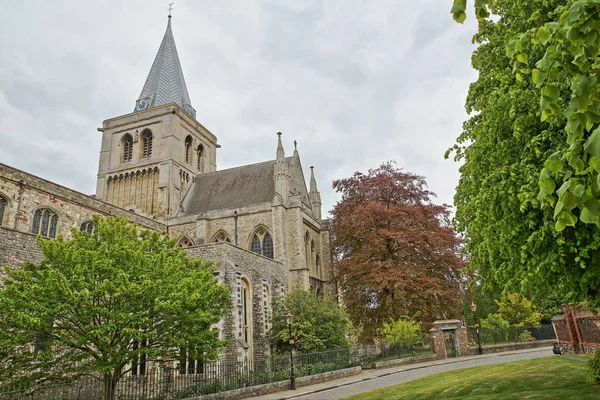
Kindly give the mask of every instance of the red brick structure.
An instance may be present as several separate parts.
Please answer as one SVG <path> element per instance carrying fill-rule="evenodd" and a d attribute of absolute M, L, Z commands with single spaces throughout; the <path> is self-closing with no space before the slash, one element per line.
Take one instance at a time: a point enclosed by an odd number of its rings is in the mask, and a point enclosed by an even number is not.
<path fill-rule="evenodd" d="M 586 310 L 581 306 L 576 306 L 564 305 L 563 310 L 564 314 L 553 318 L 553 325 L 562 353 L 594 353 L 595 349 L 600 348 L 600 315 L 592 313 Z"/>

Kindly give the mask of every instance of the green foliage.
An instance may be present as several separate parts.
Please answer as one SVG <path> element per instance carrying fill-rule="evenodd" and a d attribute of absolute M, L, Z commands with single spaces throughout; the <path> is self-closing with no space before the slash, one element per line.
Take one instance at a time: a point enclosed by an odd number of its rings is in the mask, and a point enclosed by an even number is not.
<path fill-rule="evenodd" d="M 593 1 L 549 0 L 491 0 L 486 3 L 495 18 L 479 19 L 479 29 L 473 40 L 479 45 L 471 60 L 480 75 L 470 88 L 466 106 L 471 116 L 452 150 L 456 159 L 464 162 L 455 198 L 456 212 L 454 223 L 457 230 L 464 234 L 471 259 L 471 269 L 477 272 L 485 285 L 498 286 L 509 292 L 527 293 L 537 303 L 549 293 L 556 293 L 562 302 L 579 302 L 587 299 L 600 305 L 600 232 L 595 221 L 598 213 L 598 175 L 600 159 L 594 155 L 598 150 L 599 133 L 595 134 L 599 121 L 595 107 L 600 105 L 595 80 L 597 56 L 595 7 L 600 5 Z"/>
<path fill-rule="evenodd" d="M 535 341 L 536 339 L 534 338 L 529 330 L 524 330 L 519 336 L 519 341 L 522 342 L 526 342 Z"/>
<path fill-rule="evenodd" d="M 228 290 L 213 277 L 214 267 L 208 263 L 188 257 L 175 246 L 174 240 L 155 232 L 141 231 L 121 218 L 103 218 L 95 217 L 93 235 L 73 230 L 73 239 L 67 242 L 61 237 L 54 240 L 37 239 L 45 258 L 38 264 L 29 264 L 17 269 L 6 268 L 5 286 L 0 289 L 0 377 L 15 379 L 25 376 L 37 378 L 55 378 L 100 372 L 115 382 L 126 372 L 129 364 L 144 354 L 148 361 L 178 357 L 179 347 L 192 348 L 206 360 L 215 359 L 224 344 L 210 326 L 220 321 L 228 302 Z M 36 356 L 33 351 L 33 344 L 43 342 L 45 348 Z M 133 346 L 145 340 L 148 346 Z"/>
<path fill-rule="evenodd" d="M 384 341 L 390 345 L 394 345 L 404 341 L 414 339 L 421 336 L 421 329 L 420 324 L 413 319 L 409 318 L 403 318 L 396 320 L 392 320 L 383 324 L 382 335 Z"/>
<path fill-rule="evenodd" d="M 532 302 L 520 294 L 516 293 L 510 293 L 502 296 L 501 300 L 497 302 L 499 309 L 499 314 L 513 326 L 536 327 L 540 325 L 541 318 L 541 314 L 535 310 L 535 307 Z"/>
<path fill-rule="evenodd" d="M 592 383 L 600 384 L 600 349 L 596 349 L 595 353 L 593 358 L 588 361 L 587 376 L 587 380 Z"/>
<path fill-rule="evenodd" d="M 347 315 L 331 297 L 316 297 L 314 293 L 303 291 L 295 291 L 284 297 L 279 297 L 274 300 L 272 327 L 270 331 L 271 340 L 274 346 L 283 352 L 288 349 L 289 332 L 287 322 L 284 316 L 289 312 L 294 315 L 292 326 L 292 335 L 297 350 L 306 351 L 321 351 L 347 345 L 346 333 L 349 323 Z"/>
<path fill-rule="evenodd" d="M 507 331 L 510 325 L 508 321 L 503 318 L 501 314 L 488 314 L 488 316 L 481 320 L 481 326 L 483 329 L 496 330 L 505 330 Z"/>
<path fill-rule="evenodd" d="M 486 331 L 485 333 L 485 337 L 489 337 L 494 343 L 499 343 L 508 341 L 509 329 L 509 322 L 504 319 L 501 314 L 488 314 L 487 317 L 481 320 L 481 328 Z"/>

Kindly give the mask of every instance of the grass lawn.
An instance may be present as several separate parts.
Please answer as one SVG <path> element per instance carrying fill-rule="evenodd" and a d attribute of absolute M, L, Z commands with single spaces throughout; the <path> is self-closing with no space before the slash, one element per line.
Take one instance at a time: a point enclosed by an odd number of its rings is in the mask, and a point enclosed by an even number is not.
<path fill-rule="evenodd" d="M 565 400 L 569 399 L 584 400 L 600 400 L 600 385 L 595 385 L 585 381 L 587 358 L 568 358 L 555 356 L 547 358 L 484 366 L 436 374 L 399 385 L 350 397 L 346 400 L 381 400 L 412 399 L 419 400 L 448 399 L 473 400 L 548 399 Z"/>

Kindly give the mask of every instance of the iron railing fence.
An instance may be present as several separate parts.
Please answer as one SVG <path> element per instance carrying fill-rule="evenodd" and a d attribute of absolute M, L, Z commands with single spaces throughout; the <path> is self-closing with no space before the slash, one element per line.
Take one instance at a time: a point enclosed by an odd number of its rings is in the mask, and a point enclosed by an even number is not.
<path fill-rule="evenodd" d="M 287 353 L 274 355 L 268 358 L 256 358 L 252 361 L 222 360 L 202 364 L 192 373 L 183 373 L 179 368 L 151 368 L 143 375 L 132 376 L 128 374 L 116 382 L 113 400 L 176 400 L 275 382 L 290 380 L 290 357 Z M 392 359 L 432 353 L 430 337 L 424 337 L 416 340 L 408 341 L 391 346 L 383 343 L 379 346 L 364 345 L 311 353 L 294 352 L 295 376 L 299 377 L 333 371 L 359 365 L 370 367 L 374 362 Z M 72 379 L 52 382 L 19 384 L 0 384 L 0 400 L 107 400 L 106 389 L 111 382 L 105 381 L 102 377 L 83 376 Z"/>
<path fill-rule="evenodd" d="M 557 339 L 552 324 L 543 324 L 538 327 L 525 327 L 515 326 L 504 329 L 487 329 L 480 327 L 480 337 L 482 345 L 491 345 L 507 343 L 512 343 L 545 340 L 550 340 Z M 475 327 L 469 327 L 469 340 L 471 345 L 477 345 L 477 339 Z"/>

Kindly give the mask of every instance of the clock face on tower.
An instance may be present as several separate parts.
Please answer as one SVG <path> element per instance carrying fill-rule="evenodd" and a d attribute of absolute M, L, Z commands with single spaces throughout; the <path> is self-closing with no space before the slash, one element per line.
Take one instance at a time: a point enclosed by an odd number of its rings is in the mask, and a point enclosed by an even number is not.
<path fill-rule="evenodd" d="M 148 99 L 144 98 L 145 99 L 138 99 L 136 102 L 136 111 L 142 111 L 147 109 L 149 105 L 149 103 Z"/>

